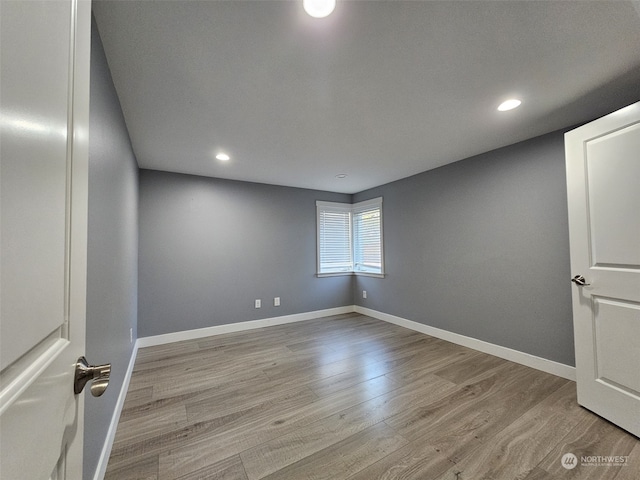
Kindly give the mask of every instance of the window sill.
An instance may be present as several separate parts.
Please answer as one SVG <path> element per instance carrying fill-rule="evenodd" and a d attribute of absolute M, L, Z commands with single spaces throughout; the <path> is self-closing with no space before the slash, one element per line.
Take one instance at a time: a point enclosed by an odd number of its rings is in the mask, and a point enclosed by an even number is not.
<path fill-rule="evenodd" d="M 333 273 L 318 273 L 315 275 L 319 278 L 325 277 L 346 276 L 362 276 L 378 278 L 385 278 L 385 274 L 374 273 L 364 272 L 337 272 Z"/>
<path fill-rule="evenodd" d="M 319 278 L 326 277 L 345 276 L 348 276 L 353 275 L 353 272 L 348 271 L 350 272 L 344 272 L 324 273 L 318 273 L 315 275 Z"/>

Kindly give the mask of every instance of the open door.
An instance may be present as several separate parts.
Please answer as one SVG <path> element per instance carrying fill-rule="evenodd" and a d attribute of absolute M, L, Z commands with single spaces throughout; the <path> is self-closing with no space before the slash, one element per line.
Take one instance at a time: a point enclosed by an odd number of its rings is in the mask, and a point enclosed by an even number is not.
<path fill-rule="evenodd" d="M 0 329 L 0 479 L 82 479 L 83 415 L 83 395 L 74 394 L 74 376 L 76 361 L 84 354 L 85 338 L 88 137 L 89 111 L 90 0 L 64 0 L 24 1 L 1 0 L 0 5 L 1 87 L 0 100 L 0 218 L 1 222 Z"/>
<path fill-rule="evenodd" d="M 572 279 L 578 401 L 580 404 L 635 435 L 640 437 L 640 102 L 632 105 L 569 132 L 565 136 Z"/>

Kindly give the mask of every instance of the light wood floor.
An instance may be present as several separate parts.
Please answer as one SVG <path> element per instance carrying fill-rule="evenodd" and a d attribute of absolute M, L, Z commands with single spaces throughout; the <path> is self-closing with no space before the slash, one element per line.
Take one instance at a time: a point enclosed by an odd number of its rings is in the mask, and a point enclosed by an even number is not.
<path fill-rule="evenodd" d="M 350 314 L 322 319 L 140 349 L 107 469 L 106 479 L 235 479 L 239 480 L 278 479 L 376 480 L 381 479 L 457 480 L 502 479 L 577 479 L 640 480 L 640 440 L 577 405 L 573 382 L 361 315 Z M 579 464 L 582 456 L 629 456 L 627 466 L 587 466 Z M 561 466 L 561 456 L 570 452 L 578 457 L 578 466 L 570 471 Z"/>

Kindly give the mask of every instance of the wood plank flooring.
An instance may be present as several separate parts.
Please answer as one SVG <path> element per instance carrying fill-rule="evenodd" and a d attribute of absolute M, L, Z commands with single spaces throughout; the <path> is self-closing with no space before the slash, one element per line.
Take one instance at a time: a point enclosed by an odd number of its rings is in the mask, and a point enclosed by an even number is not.
<path fill-rule="evenodd" d="M 576 479 L 640 480 L 640 440 L 577 405 L 574 383 L 539 371 L 358 314 L 345 315 L 140 349 L 119 423 L 105 478 L 122 480 L 213 479 L 236 480 L 383 480 Z M 626 466 L 580 465 L 581 456 L 628 456 Z M 578 466 L 570 471 L 562 466 L 561 459 L 566 452 L 578 457 Z"/>

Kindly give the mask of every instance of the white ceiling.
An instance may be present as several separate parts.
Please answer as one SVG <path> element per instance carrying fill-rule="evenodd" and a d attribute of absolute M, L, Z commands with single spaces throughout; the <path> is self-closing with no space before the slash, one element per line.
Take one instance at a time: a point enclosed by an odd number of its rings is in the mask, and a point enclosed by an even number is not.
<path fill-rule="evenodd" d="M 339 0 L 334 14 L 324 19 L 313 19 L 302 12 L 301 1 L 243 0 L 211 1 L 124 1 L 94 0 L 94 12 L 139 166 L 144 168 L 349 193 L 353 193 L 571 125 L 585 122 L 640 99 L 640 5 L 639 1 L 461 1 Z M 497 104 L 513 95 L 522 99 L 522 107 L 509 112 L 496 112 Z M 218 149 L 228 152 L 232 160 L 223 164 L 213 158 Z"/>

